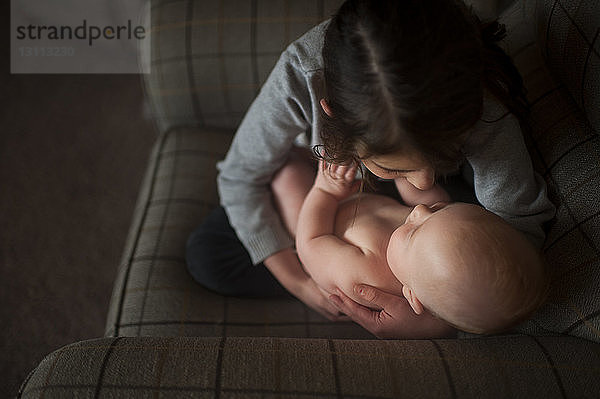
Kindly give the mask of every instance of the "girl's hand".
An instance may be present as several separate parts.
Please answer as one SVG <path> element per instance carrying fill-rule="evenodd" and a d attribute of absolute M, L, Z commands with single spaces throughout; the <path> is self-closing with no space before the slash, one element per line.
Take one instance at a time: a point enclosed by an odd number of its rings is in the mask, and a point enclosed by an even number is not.
<path fill-rule="evenodd" d="M 339 311 L 328 299 L 329 294 L 321 289 L 312 278 L 309 277 L 301 283 L 295 291 L 291 293 L 308 306 L 331 321 L 350 321 L 350 318 Z"/>
<path fill-rule="evenodd" d="M 355 180 L 358 165 L 354 163 L 347 165 L 330 164 L 320 159 L 319 164 L 319 170 L 315 182 L 315 186 L 333 196 L 339 201 L 340 201 L 355 193 L 360 186 L 360 181 Z"/>
<path fill-rule="evenodd" d="M 344 312 L 354 321 L 379 338 L 387 339 L 398 338 L 405 338 L 404 331 L 406 328 L 404 315 L 407 311 L 408 305 L 403 297 L 393 295 L 369 286 L 360 286 L 355 288 L 355 292 L 375 307 L 382 310 L 375 310 L 359 304 L 340 291 L 336 295 L 332 295 L 328 298 L 336 307 L 340 312 Z M 397 314 L 402 316 L 397 317 Z"/>
<path fill-rule="evenodd" d="M 364 328 L 379 338 L 390 339 L 400 338 L 407 339 L 455 337 L 457 331 L 445 322 L 432 316 L 429 312 L 419 315 L 415 314 L 405 298 L 391 294 L 368 285 L 361 285 L 354 287 L 355 292 L 370 304 L 371 308 L 359 304 L 338 290 L 337 295 L 330 295 L 329 299 L 338 309 Z M 373 310 L 373 308 L 382 310 Z"/>

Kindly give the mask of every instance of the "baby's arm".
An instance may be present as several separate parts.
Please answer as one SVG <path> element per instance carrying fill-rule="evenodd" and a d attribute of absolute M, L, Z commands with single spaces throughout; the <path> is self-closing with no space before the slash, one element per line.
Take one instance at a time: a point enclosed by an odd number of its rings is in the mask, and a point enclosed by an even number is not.
<path fill-rule="evenodd" d="M 361 249 L 342 240 L 334 235 L 335 218 L 339 202 L 356 192 L 359 183 L 355 181 L 356 165 L 347 166 L 341 165 L 328 165 L 321 160 L 317 177 L 302 206 L 297 224 L 296 245 L 299 258 L 307 271 L 316 282 L 324 289 L 331 290 L 336 274 L 339 278 L 339 267 L 348 268 L 352 264 L 365 261 L 365 254 Z"/>
<path fill-rule="evenodd" d="M 304 267 L 318 285 L 330 293 L 339 295 L 333 303 L 353 318 L 366 314 L 368 319 L 377 325 L 381 319 L 387 317 L 393 319 L 395 338 L 432 338 L 452 336 L 454 330 L 446 323 L 434 317 L 428 312 L 418 315 L 414 312 L 404 297 L 386 293 L 386 297 L 395 303 L 377 303 L 376 298 L 368 298 L 360 293 L 352 297 L 377 310 L 372 310 L 352 300 L 348 295 L 352 293 L 352 288 L 359 280 L 362 271 L 369 270 L 372 253 L 366 249 L 359 248 L 340 239 L 334 233 L 336 212 L 340 201 L 356 191 L 354 179 L 356 169 L 345 166 L 332 166 L 329 171 L 321 161 L 315 183 L 309 192 L 301 209 L 297 227 L 296 244 L 299 256 Z M 377 330 L 375 334 L 381 337 L 386 337 L 386 332 Z M 371 332 L 370 326 L 362 324 Z"/>

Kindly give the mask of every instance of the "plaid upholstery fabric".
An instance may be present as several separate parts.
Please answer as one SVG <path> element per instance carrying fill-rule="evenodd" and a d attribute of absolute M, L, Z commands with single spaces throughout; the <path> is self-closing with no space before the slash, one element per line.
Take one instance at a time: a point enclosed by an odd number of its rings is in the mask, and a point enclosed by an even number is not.
<path fill-rule="evenodd" d="M 150 61 L 151 74 L 146 79 L 146 95 L 161 133 L 177 126 L 204 126 L 234 128 L 238 126 L 243 116 L 282 52 L 288 44 L 317 24 L 330 17 L 343 1 L 339 0 L 250 0 L 246 1 L 232 0 L 208 1 L 178 0 L 154 0 L 151 9 L 151 31 L 152 39 Z"/>
<path fill-rule="evenodd" d="M 147 78 L 148 95 L 161 129 L 140 195 L 115 287 L 107 321 L 106 335 L 116 337 L 77 343 L 61 348 L 43 360 L 24 383 L 19 397 L 143 397 L 152 396 L 229 397 L 488 397 L 600 397 L 600 351 L 599 340 L 599 293 L 598 138 L 598 2 L 588 1 L 545 0 L 517 2 L 504 16 L 510 33 L 508 47 L 525 79 L 533 106 L 532 131 L 527 137 L 535 166 L 547 179 L 552 197 L 560 204 L 544 250 L 553 273 L 553 295 L 550 302 L 520 329 L 525 335 L 456 340 L 376 341 L 369 334 L 352 324 L 330 324 L 291 298 L 264 301 L 221 297 L 199 287 L 186 274 L 183 255 L 186 236 L 217 203 L 214 164 L 226 151 L 233 131 L 180 126 L 235 126 L 279 53 L 280 37 L 266 35 L 261 24 L 280 28 L 290 40 L 328 14 L 317 12 L 317 21 L 304 21 L 302 16 L 330 7 L 327 1 L 303 2 L 298 19 L 290 15 L 296 2 L 257 0 L 246 2 L 165 0 L 154 3 L 153 73 Z M 561 40 L 565 33 L 579 41 L 575 49 Z M 213 40 L 211 48 L 202 54 L 199 44 Z M 234 37 L 228 29 L 240 29 L 242 33 Z M 585 339 L 547 333 L 575 334 Z M 266 4 L 272 5 L 274 15 L 267 14 Z M 554 76 L 545 70 L 543 56 Z M 290 14 L 289 24 L 280 16 Z"/>
<path fill-rule="evenodd" d="M 472 340 L 372 341 L 267 338 L 108 338 L 81 342 L 64 347 L 46 357 L 31 375 L 19 396 L 23 398 L 104 397 L 203 397 L 332 398 L 348 397 L 363 398 L 504 398 L 508 397 L 531 398 L 598 397 L 600 393 L 600 344 L 569 337 L 514 337 L 506 336 Z"/>
<path fill-rule="evenodd" d="M 551 71 L 566 88 L 572 98 L 596 132 L 600 132 L 600 4 L 596 1 L 538 0 L 536 6 L 536 19 L 538 23 L 538 41 L 547 64 Z"/>
<path fill-rule="evenodd" d="M 213 127 L 236 127 L 286 45 L 332 14 L 343 1 L 317 0 L 306 2 L 256 0 L 245 2 L 226 0 L 213 2 L 172 0 L 152 2 L 152 73 L 146 77 L 146 92 L 162 135 L 157 141 L 139 199 L 130 234 L 116 282 L 107 321 L 106 335 L 201 336 L 265 335 L 270 336 L 373 338 L 370 334 L 351 323 L 330 323 L 297 301 L 287 297 L 277 301 L 228 298 L 213 294 L 197 285 L 186 272 L 183 254 L 187 236 L 217 204 L 215 162 L 225 156 L 232 132 Z M 177 126 L 212 126 L 202 131 Z"/>
<path fill-rule="evenodd" d="M 526 135 L 535 167 L 547 181 L 551 198 L 558 206 L 555 220 L 549 231 L 544 250 L 552 275 L 552 291 L 550 301 L 520 330 L 532 333 L 546 330 L 579 336 L 600 342 L 600 190 L 600 148 L 598 119 L 600 115 L 600 106 L 590 107 L 594 102 L 598 104 L 600 93 L 598 89 L 600 59 L 598 49 L 598 33 L 600 29 L 600 3 L 593 1 L 566 2 L 541 0 L 536 2 L 517 2 L 503 17 L 509 31 L 508 50 L 522 74 L 532 106 L 531 123 L 532 131 Z M 565 45 L 565 37 L 570 39 Z"/>
<path fill-rule="evenodd" d="M 129 238 L 115 285 L 108 317 L 106 336 L 271 336 L 304 337 L 373 338 L 370 334 L 352 323 L 331 323 L 293 298 L 271 299 L 242 299 L 217 295 L 196 284 L 186 270 L 184 255 L 187 237 L 199 224 L 207 213 L 218 204 L 216 189 L 216 160 L 223 158 L 232 136 L 229 131 L 183 128 L 170 130 L 157 141 L 139 198 Z"/>
<path fill-rule="evenodd" d="M 117 281 L 107 323 L 106 335 L 181 335 L 228 336 L 258 335 L 300 337 L 370 338 L 371 336 L 354 325 L 328 323 L 296 301 L 287 298 L 279 301 L 244 300 L 222 297 L 201 289 L 186 273 L 183 256 L 186 237 L 216 203 L 214 163 L 224 155 L 231 137 L 229 131 L 182 129 L 169 129 L 157 142 Z M 550 44 L 555 28 L 564 32 L 563 22 L 584 21 L 589 25 L 567 30 L 573 34 L 595 31 L 589 27 L 599 6 L 597 2 L 580 2 L 579 7 L 567 7 L 562 3 L 541 1 L 518 1 L 502 17 L 510 33 L 507 47 L 524 77 L 532 105 L 532 133 L 527 136 L 535 166 L 548 182 L 551 196 L 559 205 L 556 220 L 549 233 L 545 250 L 553 275 L 553 298 L 520 331 L 529 333 L 560 332 L 600 341 L 598 204 L 599 154 L 597 133 L 569 94 L 568 85 L 556 83 L 547 70 L 542 56 L 556 52 Z M 170 55 L 160 62 L 165 51 L 174 51 L 182 37 L 205 36 L 192 31 L 238 26 L 245 33 L 246 25 L 236 25 L 237 18 L 219 28 L 205 21 L 216 21 L 210 18 L 175 26 L 171 25 L 176 16 L 193 8 L 210 16 L 208 5 L 176 1 L 155 4 L 152 13 L 158 35 L 152 45 L 163 53 L 152 54 L 157 63 L 148 79 L 150 88 L 167 81 L 165 74 L 177 65 L 189 65 L 191 61 L 204 80 L 214 82 L 225 72 L 205 67 L 210 57 Z M 189 116 L 183 119 L 169 112 L 173 98 L 150 91 L 149 97 L 155 101 L 164 101 L 165 126 L 187 123 L 197 125 L 202 122 Z M 588 62 L 586 67 L 574 68 L 587 80 L 598 54 L 582 49 Z M 557 20 L 557 8 L 574 11 L 573 16 Z M 188 90 L 187 97 L 188 107 L 199 94 Z M 171 87 L 187 87 L 188 81 L 173 81 Z M 254 21 L 256 31 L 261 23 L 274 24 L 273 19 Z M 228 2 L 212 7 L 221 13 Z M 172 110 L 186 110 L 186 106 L 175 105 Z M 586 95 L 587 104 L 593 96 L 593 92 Z M 552 68 L 556 57 L 547 60 Z M 224 37 L 236 33 L 228 30 Z M 217 94 L 227 96 L 227 91 Z"/>

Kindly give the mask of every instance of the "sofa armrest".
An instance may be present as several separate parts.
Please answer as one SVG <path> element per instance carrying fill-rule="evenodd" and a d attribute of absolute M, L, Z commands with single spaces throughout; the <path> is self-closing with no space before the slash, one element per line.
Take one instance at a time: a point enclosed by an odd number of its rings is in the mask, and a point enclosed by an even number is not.
<path fill-rule="evenodd" d="M 459 397 L 503 398 L 508 397 L 600 397 L 600 344 L 565 336 L 539 337 L 503 336 L 464 340 L 432 340 L 398 341 L 261 338 L 107 338 L 80 342 L 63 347 L 47 356 L 24 383 L 19 394 L 20 398 L 107 397 L 146 397 L 159 394 L 196 397 L 234 395 L 240 396 L 307 397 Z"/>

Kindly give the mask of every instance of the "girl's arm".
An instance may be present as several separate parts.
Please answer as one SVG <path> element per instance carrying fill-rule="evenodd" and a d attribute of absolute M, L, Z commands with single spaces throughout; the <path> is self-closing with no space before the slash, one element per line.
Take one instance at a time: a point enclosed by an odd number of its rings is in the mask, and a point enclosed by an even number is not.
<path fill-rule="evenodd" d="M 273 176 L 284 164 L 296 139 L 303 138 L 307 146 L 318 144 L 319 136 L 316 130 L 316 113 L 314 108 L 322 97 L 322 78 L 319 74 L 320 45 L 327 24 L 323 23 L 313 28 L 284 51 L 240 124 L 230 148 L 224 160 L 218 164 L 219 174 L 217 180 L 220 200 L 238 237 L 248 251 L 254 265 L 285 248 L 293 248 L 294 242 L 273 205 L 270 183 Z"/>
<path fill-rule="evenodd" d="M 482 206 L 500 216 L 518 230 L 524 233 L 537 247 L 541 247 L 546 237 L 542 225 L 554 216 L 555 208 L 548 198 L 546 184 L 543 178 L 535 172 L 521 130 L 520 123 L 512 113 L 501 118 L 495 117 L 491 111 L 494 106 L 498 108 L 496 114 L 502 115 L 503 109 L 493 100 L 486 100 L 486 111 L 483 120 L 477 124 L 465 148 L 466 157 L 473 170 L 473 181 L 476 197 Z"/>

